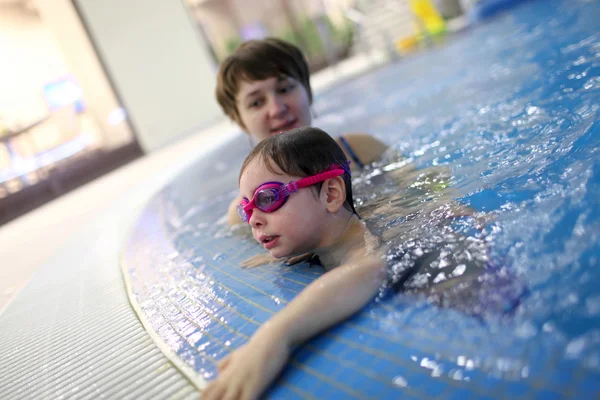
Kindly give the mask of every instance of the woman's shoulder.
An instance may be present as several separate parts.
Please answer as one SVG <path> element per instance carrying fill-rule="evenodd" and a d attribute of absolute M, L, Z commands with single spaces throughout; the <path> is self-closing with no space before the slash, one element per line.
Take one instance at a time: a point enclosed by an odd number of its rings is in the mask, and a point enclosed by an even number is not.
<path fill-rule="evenodd" d="M 351 159 L 360 166 L 370 163 L 379 159 L 383 153 L 387 150 L 388 146 L 377 138 L 367 133 L 346 133 L 338 137 L 337 141 Z"/>

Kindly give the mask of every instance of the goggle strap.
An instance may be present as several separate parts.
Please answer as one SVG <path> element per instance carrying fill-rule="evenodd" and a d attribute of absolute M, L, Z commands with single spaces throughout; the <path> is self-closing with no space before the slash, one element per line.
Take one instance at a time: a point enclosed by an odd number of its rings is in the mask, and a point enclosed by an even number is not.
<path fill-rule="evenodd" d="M 335 177 L 343 175 L 346 172 L 342 169 L 335 169 L 318 174 L 310 177 L 304 178 L 294 182 L 290 182 L 289 186 L 294 185 L 296 190 L 302 188 L 307 187 L 319 182 Z M 292 192 L 290 187 L 290 192 Z"/>
<path fill-rule="evenodd" d="M 296 192 L 301 188 L 307 187 L 319 182 L 348 173 L 350 176 L 349 163 L 348 161 L 347 164 L 342 166 L 338 165 L 332 165 L 329 170 L 313 176 L 300 179 L 297 181 L 293 181 L 286 184 L 281 187 L 285 197 L 292 193 Z M 246 218 L 240 213 L 240 218 L 244 221 L 248 222 L 250 217 L 249 215 L 256 206 L 254 203 L 254 197 L 250 200 L 242 199 L 238 207 L 238 211 L 241 206 Z"/>

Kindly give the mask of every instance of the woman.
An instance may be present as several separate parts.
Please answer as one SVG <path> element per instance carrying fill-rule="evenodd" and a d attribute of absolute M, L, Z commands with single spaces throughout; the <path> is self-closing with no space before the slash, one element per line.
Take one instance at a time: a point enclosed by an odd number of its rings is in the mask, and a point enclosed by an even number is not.
<path fill-rule="evenodd" d="M 242 44 L 219 66 L 216 97 L 225 114 L 231 118 L 253 141 L 258 142 L 277 134 L 299 127 L 310 126 L 312 122 L 311 106 L 312 99 L 308 66 L 301 50 L 290 43 L 274 38 L 249 41 Z M 336 140 L 354 167 L 361 167 L 379 158 L 388 147 L 369 134 L 343 134 Z M 230 224 L 240 223 L 235 209 L 240 199 L 236 197 L 228 210 L 228 220 Z"/>

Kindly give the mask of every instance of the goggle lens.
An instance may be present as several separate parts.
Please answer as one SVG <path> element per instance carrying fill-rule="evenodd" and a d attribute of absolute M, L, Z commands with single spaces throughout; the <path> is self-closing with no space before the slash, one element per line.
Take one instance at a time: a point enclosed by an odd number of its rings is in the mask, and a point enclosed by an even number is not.
<path fill-rule="evenodd" d="M 244 208 L 243 204 L 238 204 L 238 205 L 236 208 L 237 213 L 240 218 L 243 222 L 248 222 L 248 221 L 250 217 L 249 213 L 247 213 L 244 209 Z"/>
<path fill-rule="evenodd" d="M 255 196 L 255 201 L 256 207 L 263 211 L 267 212 L 271 210 L 276 206 L 279 201 L 281 197 L 279 188 L 267 188 L 259 191 Z"/>

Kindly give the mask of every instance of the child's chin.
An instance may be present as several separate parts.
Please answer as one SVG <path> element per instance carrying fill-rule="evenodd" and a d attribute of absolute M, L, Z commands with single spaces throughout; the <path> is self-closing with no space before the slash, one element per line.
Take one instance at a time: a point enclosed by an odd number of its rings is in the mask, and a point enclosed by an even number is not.
<path fill-rule="evenodd" d="M 271 250 L 270 251 L 270 255 L 276 258 L 283 258 L 288 257 L 290 256 L 289 252 L 283 251 L 283 249 L 280 249 L 276 248 Z"/>

